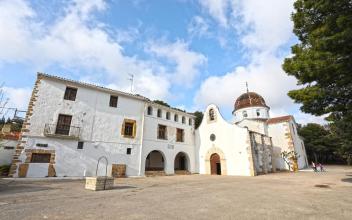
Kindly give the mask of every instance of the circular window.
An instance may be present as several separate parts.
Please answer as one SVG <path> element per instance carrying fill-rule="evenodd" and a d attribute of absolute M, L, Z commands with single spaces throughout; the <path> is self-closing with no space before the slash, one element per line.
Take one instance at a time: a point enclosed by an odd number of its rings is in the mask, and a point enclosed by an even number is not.
<path fill-rule="evenodd" d="M 216 137 L 215 134 L 211 134 L 210 136 L 210 140 L 213 141 L 215 141 Z"/>

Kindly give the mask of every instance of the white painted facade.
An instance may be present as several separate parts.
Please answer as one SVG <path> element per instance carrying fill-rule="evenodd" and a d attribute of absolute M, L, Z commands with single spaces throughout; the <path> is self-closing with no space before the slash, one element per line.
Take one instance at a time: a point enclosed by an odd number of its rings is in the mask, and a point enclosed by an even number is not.
<path fill-rule="evenodd" d="M 0 166 L 5 165 L 10 165 L 12 161 L 12 155 L 14 154 L 16 147 L 17 143 L 18 145 L 18 140 L 8 139 L 2 139 L 2 140 L 0 143 Z"/>
<path fill-rule="evenodd" d="M 280 127 L 280 123 L 268 124 L 269 119 L 269 107 L 265 106 L 260 107 L 244 108 L 239 111 L 234 111 L 235 123 L 230 123 L 224 120 L 217 106 L 211 104 L 205 109 L 203 121 L 198 129 L 194 129 L 194 115 L 153 102 L 143 96 L 130 94 L 88 84 L 78 82 L 44 74 L 38 74 L 38 79 L 34 88 L 24 125 L 21 142 L 14 155 L 10 174 L 16 177 L 43 177 L 53 175 L 53 168 L 55 176 L 90 176 L 99 175 L 105 175 L 105 160 L 101 160 L 97 170 L 98 159 L 103 157 L 108 159 L 107 175 L 112 175 L 113 166 L 120 164 L 126 165 L 126 176 L 143 176 L 150 171 L 160 171 L 168 175 L 184 171 L 192 173 L 210 174 L 216 172 L 226 175 L 233 175 L 252 176 L 273 171 L 277 168 L 286 169 L 280 158 L 280 152 L 291 147 L 287 139 L 288 129 Z M 298 161 L 300 169 L 306 166 L 306 158 L 304 144 L 297 134 L 290 133 L 294 149 L 298 154 L 303 155 Z M 55 129 L 58 125 L 59 114 L 72 117 L 68 134 L 58 135 Z M 68 100 L 64 98 L 67 88 L 75 88 L 77 92 L 74 100 Z M 133 135 L 126 136 L 124 126 L 129 123 L 133 125 Z M 118 98 L 116 107 L 111 107 L 111 95 Z M 244 110 L 247 114 L 245 118 L 235 117 L 242 114 Z M 46 155 L 51 157 L 41 158 L 39 163 L 37 159 Z M 296 126 L 292 118 L 291 127 Z"/>
<path fill-rule="evenodd" d="M 126 176 L 144 176 L 145 158 L 153 150 L 157 150 L 162 153 L 166 162 L 165 173 L 174 174 L 174 157 L 179 152 L 183 152 L 187 155 L 190 171 L 195 173 L 193 126 L 194 116 L 184 112 L 158 105 L 141 96 L 128 94 L 121 92 L 41 74 L 38 86 L 32 115 L 28 119 L 28 132 L 24 132 L 24 148 L 19 157 L 18 166 L 23 163 L 29 163 L 27 177 L 34 177 L 47 176 L 49 163 L 31 163 L 27 157 L 26 150 L 55 151 L 55 168 L 56 176 L 92 176 L 96 174 L 96 168 L 99 158 L 103 156 L 108 159 L 108 174 L 111 174 L 112 164 L 126 164 Z M 46 125 L 53 125 L 54 130 L 58 122 L 59 113 L 72 116 L 71 126 L 79 128 L 79 136 L 75 138 L 69 138 L 62 135 L 45 135 Z M 166 111 L 171 112 L 172 118 L 174 114 L 179 114 L 179 121 L 168 120 L 164 117 L 158 118 L 156 114 L 148 115 L 146 110 L 149 105 L 163 110 L 164 115 Z M 135 136 L 132 138 L 121 135 L 125 119 L 135 121 L 136 126 Z M 157 124 L 165 124 L 168 128 L 168 140 L 157 140 Z M 74 101 L 63 99 L 67 87 L 77 88 L 77 93 Z M 175 142 L 175 128 L 184 129 L 184 142 Z M 119 97 L 117 107 L 109 107 L 110 95 Z M 105 160 L 102 160 L 98 168 L 98 175 L 105 175 Z M 78 142 L 83 142 L 83 149 L 78 149 Z M 186 123 L 182 123 L 182 117 L 186 118 Z M 126 154 L 129 147 L 131 154 Z M 188 125 L 190 119 L 193 125 Z M 17 170 L 14 176 L 19 176 Z"/>
<path fill-rule="evenodd" d="M 209 162 L 211 154 L 215 153 L 220 155 L 221 163 L 221 174 L 232 175 L 250 176 L 250 166 L 248 158 L 249 156 L 247 148 L 249 147 L 249 133 L 247 128 L 240 127 L 234 124 L 231 124 L 224 120 L 217 106 L 213 105 L 209 105 L 204 113 L 204 116 L 201 124 L 197 130 L 196 137 L 197 142 L 196 147 L 198 152 L 199 166 L 199 174 L 210 174 Z M 214 110 L 214 120 L 209 119 L 209 110 Z M 212 134 L 214 138 L 211 139 Z"/>

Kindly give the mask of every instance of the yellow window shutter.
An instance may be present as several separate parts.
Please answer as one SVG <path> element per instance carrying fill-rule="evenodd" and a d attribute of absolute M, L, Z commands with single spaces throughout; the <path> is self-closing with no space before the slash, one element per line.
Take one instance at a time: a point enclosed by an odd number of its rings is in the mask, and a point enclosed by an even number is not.
<path fill-rule="evenodd" d="M 134 121 L 133 124 L 133 137 L 137 136 L 136 135 L 136 121 Z"/>
<path fill-rule="evenodd" d="M 125 121 L 124 119 L 121 130 L 121 135 L 123 136 L 124 135 L 125 125 Z"/>

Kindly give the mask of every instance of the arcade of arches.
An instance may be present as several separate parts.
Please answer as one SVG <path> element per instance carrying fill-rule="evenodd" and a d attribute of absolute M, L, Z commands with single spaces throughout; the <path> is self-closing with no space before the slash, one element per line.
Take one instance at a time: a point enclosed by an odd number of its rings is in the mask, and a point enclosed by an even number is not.
<path fill-rule="evenodd" d="M 150 152 L 146 158 L 145 163 L 145 171 L 149 173 L 154 172 L 153 174 L 160 173 L 160 174 L 164 174 L 166 162 L 164 156 L 160 151 L 155 150 Z M 186 154 L 182 152 L 180 152 L 175 156 L 174 163 L 174 170 L 176 174 L 187 174 L 189 170 L 189 160 Z"/>

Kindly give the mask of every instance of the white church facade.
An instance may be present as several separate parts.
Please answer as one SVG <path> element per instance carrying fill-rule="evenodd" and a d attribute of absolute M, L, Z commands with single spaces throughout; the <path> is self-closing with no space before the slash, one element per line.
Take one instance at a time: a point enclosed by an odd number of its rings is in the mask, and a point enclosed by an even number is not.
<path fill-rule="evenodd" d="M 191 173 L 254 176 L 263 173 L 273 172 L 277 169 L 288 169 L 279 154 L 285 150 L 294 150 L 299 156 L 298 165 L 300 169 L 308 166 L 303 142 L 297 134 L 296 125 L 292 116 L 280 118 L 269 118 L 269 108 L 259 95 L 236 101 L 234 113 L 234 123 L 229 123 L 223 119 L 218 108 L 214 105 L 210 105 L 206 108 L 201 126 L 195 131 L 195 115 L 154 102 L 145 97 L 118 91 L 90 84 L 79 82 L 45 74 L 38 73 L 31 97 L 20 140 L 14 153 L 9 175 L 15 177 L 90 176 L 99 175 L 124 176 L 141 176 L 159 174 L 186 174 Z M 262 99 L 262 104 L 254 101 L 257 96 Z"/>

